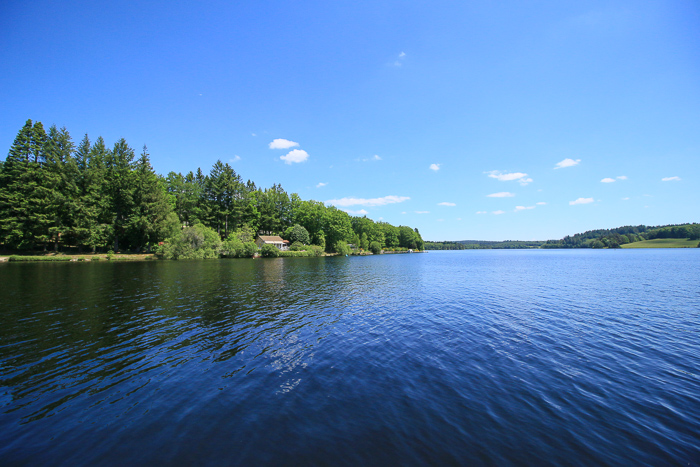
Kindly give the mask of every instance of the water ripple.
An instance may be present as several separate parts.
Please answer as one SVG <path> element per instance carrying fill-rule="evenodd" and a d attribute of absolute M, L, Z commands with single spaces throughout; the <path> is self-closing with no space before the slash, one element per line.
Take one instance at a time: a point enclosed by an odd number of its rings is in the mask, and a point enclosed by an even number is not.
<path fill-rule="evenodd" d="M 8 293 L 0 308 L 0 459 L 11 464 L 131 464 L 174 463 L 383 465 L 387 464 L 560 465 L 698 464 L 700 440 L 700 286 L 692 273 L 700 264 L 700 255 L 693 251 L 473 251 L 358 258 L 328 258 L 134 263 L 128 264 L 1 264 L 0 279 Z"/>

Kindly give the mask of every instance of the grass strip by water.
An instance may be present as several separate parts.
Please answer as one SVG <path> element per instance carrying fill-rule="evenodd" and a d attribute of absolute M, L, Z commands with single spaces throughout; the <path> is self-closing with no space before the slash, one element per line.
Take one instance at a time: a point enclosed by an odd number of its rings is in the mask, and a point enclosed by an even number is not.
<path fill-rule="evenodd" d="M 23 256 L 13 255 L 8 258 L 8 261 L 17 262 L 33 262 L 37 261 L 46 262 L 60 262 L 71 261 L 72 258 L 68 256 Z"/>

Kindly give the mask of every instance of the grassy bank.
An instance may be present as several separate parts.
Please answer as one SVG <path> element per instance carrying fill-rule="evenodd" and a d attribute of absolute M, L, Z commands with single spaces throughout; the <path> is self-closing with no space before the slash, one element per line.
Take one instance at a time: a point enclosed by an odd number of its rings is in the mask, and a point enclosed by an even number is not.
<path fill-rule="evenodd" d="M 663 239 L 656 239 L 637 242 L 622 245 L 622 248 L 694 248 L 698 247 L 698 240 L 681 239 L 671 238 L 667 238 Z"/>
<path fill-rule="evenodd" d="M 153 255 L 147 254 L 93 254 L 72 255 L 64 254 L 46 254 L 44 255 L 10 255 L 0 256 L 0 262 L 8 261 L 13 262 L 68 262 L 72 261 L 77 262 L 104 261 L 140 261 L 157 259 Z"/>

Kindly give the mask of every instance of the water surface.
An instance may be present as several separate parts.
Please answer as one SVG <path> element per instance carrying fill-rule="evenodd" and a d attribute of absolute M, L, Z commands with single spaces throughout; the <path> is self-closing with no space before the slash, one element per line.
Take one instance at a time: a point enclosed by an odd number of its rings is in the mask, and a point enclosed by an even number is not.
<path fill-rule="evenodd" d="M 70 465 L 239 464 L 384 465 L 388 464 L 533 465 L 697 465 L 700 460 L 700 250 L 498 250 L 335 258 L 307 258 L 125 263 L 0 263 L 0 464 Z"/>

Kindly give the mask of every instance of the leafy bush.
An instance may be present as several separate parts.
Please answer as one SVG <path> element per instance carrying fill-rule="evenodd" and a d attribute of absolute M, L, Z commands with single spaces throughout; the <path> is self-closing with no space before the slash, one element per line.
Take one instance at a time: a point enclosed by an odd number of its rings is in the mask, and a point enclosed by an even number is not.
<path fill-rule="evenodd" d="M 309 256 L 319 257 L 324 255 L 324 248 L 320 246 L 315 245 L 311 245 L 307 247 L 307 251 L 309 254 Z"/>
<path fill-rule="evenodd" d="M 292 251 L 302 251 L 307 249 L 307 247 L 305 245 L 298 241 L 296 241 L 292 243 L 289 249 Z"/>
<path fill-rule="evenodd" d="M 223 243 L 222 249 L 222 253 L 225 257 L 229 257 L 231 258 L 239 256 L 243 251 L 243 243 L 238 236 L 234 235 L 230 235 Z"/>
<path fill-rule="evenodd" d="M 243 243 L 243 246 L 241 250 L 237 255 L 239 257 L 249 257 L 247 258 L 253 257 L 257 252 L 258 254 L 258 247 L 255 242 L 250 241 L 252 242 L 249 242 Z"/>
<path fill-rule="evenodd" d="M 114 252 L 113 250 L 109 250 L 106 256 L 107 261 L 108 260 L 112 260 L 114 256 Z"/>
<path fill-rule="evenodd" d="M 342 241 L 339 241 L 334 244 L 333 249 L 337 254 L 342 256 L 349 255 L 351 251 L 346 242 Z"/>
<path fill-rule="evenodd" d="M 271 258 L 275 258 L 279 256 L 280 250 L 276 247 L 274 245 L 266 244 L 261 248 L 261 255 L 264 257 Z"/>
<path fill-rule="evenodd" d="M 377 255 L 381 253 L 382 249 L 381 250 L 381 245 L 376 241 L 370 243 L 370 249 L 371 250 L 373 254 Z"/>
<path fill-rule="evenodd" d="M 218 258 L 222 249 L 222 242 L 217 232 L 214 230 L 201 224 L 196 225 L 182 229 L 177 235 L 167 240 L 164 246 L 163 251 L 164 257 L 168 259 L 193 259 Z"/>

